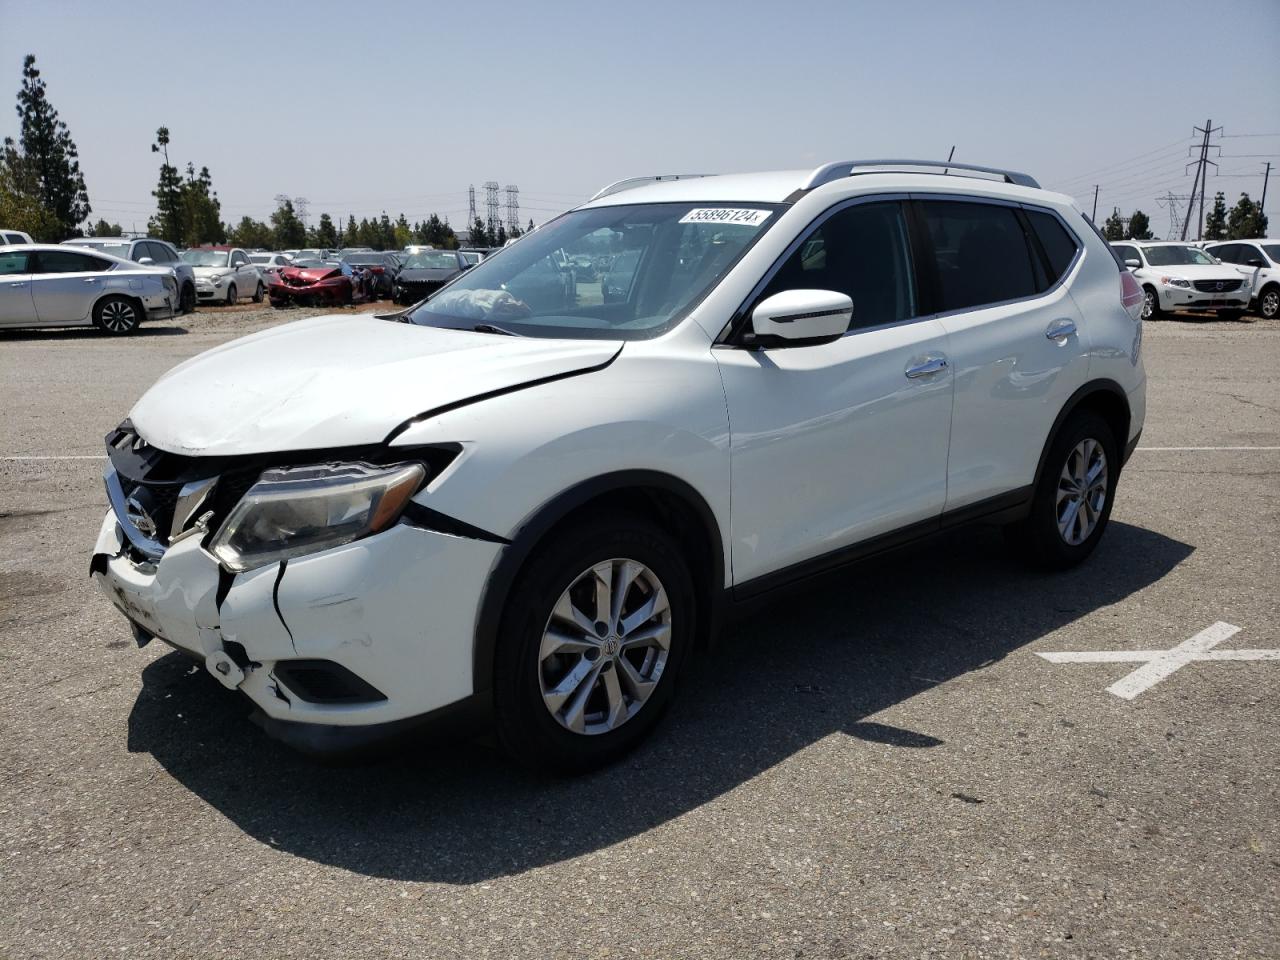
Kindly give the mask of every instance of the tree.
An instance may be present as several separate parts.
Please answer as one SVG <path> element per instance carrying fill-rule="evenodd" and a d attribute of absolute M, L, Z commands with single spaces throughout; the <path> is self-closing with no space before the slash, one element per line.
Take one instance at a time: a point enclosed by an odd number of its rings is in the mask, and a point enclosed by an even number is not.
<path fill-rule="evenodd" d="M 14 184 L 21 184 L 21 195 L 35 198 L 48 216 L 48 222 L 37 239 L 56 241 L 80 235 L 80 226 L 89 216 L 91 209 L 75 143 L 71 137 L 67 126 L 47 99 L 46 86 L 35 64 L 35 56 L 28 54 L 24 59 L 22 85 L 17 96 L 16 111 L 20 121 L 19 141 L 6 137 L 4 141 L 4 165 L 10 169 Z"/>
<path fill-rule="evenodd" d="M 349 247 L 358 245 L 359 241 L 358 229 L 353 215 L 349 215 L 348 221 L 342 237 L 342 247 Z"/>
<path fill-rule="evenodd" d="M 470 228 L 470 242 L 472 246 L 483 247 L 491 245 L 485 221 L 478 216 Z"/>
<path fill-rule="evenodd" d="M 96 237 L 117 237 L 123 235 L 123 229 L 121 225 L 117 224 L 109 223 L 104 219 L 100 219 L 94 226 L 90 235 Z"/>
<path fill-rule="evenodd" d="M 393 249 L 402 249 L 411 242 L 413 238 L 413 234 L 404 214 L 402 212 L 393 225 L 394 241 L 394 245 Z"/>
<path fill-rule="evenodd" d="M 7 143 L 0 155 L 0 225 L 28 233 L 37 241 L 50 241 L 61 238 L 61 225 L 51 211 L 43 205 L 34 176 L 26 164 L 21 162 L 16 151 Z"/>
<path fill-rule="evenodd" d="M 527 228 L 526 232 L 531 232 L 535 230 L 535 226 L 534 221 L 530 218 Z"/>
<path fill-rule="evenodd" d="M 1258 205 L 1250 199 L 1248 193 L 1242 193 L 1239 200 L 1229 213 L 1227 223 L 1227 239 L 1261 238 L 1265 237 L 1268 226 L 1268 219 Z"/>
<path fill-rule="evenodd" d="M 1213 206 L 1205 221 L 1204 240 L 1222 240 L 1227 238 L 1227 230 L 1226 223 L 1227 211 L 1223 192 L 1219 191 L 1215 196 Z"/>
<path fill-rule="evenodd" d="M 228 241 L 234 245 L 249 248 L 270 248 L 274 247 L 275 236 L 271 226 L 245 215 L 238 224 L 228 232 Z"/>
<path fill-rule="evenodd" d="M 281 201 L 279 206 L 271 215 L 270 220 L 273 232 L 275 249 L 298 249 L 306 246 L 306 228 L 296 215 L 292 201 L 286 198 Z"/>
<path fill-rule="evenodd" d="M 1139 209 L 1135 209 L 1130 216 L 1125 238 L 1137 240 L 1149 240 L 1153 237 L 1148 216 Z"/>
<path fill-rule="evenodd" d="M 1112 213 L 1105 222 L 1103 232 L 1104 236 L 1108 241 L 1121 240 L 1125 238 L 1125 229 L 1124 224 L 1119 212 L 1118 208 L 1114 208 Z"/>
<path fill-rule="evenodd" d="M 167 127 L 161 126 L 156 132 L 156 142 L 151 145 L 151 151 L 163 155 L 157 187 L 152 193 L 157 202 L 157 213 L 148 223 L 148 232 L 172 243 L 180 245 L 182 241 L 182 181 L 177 168 L 170 164 L 168 150 L 170 135 Z"/>
<path fill-rule="evenodd" d="M 180 198 L 181 222 L 181 238 L 184 246 L 194 246 L 207 243 L 223 243 L 226 239 L 226 230 L 221 221 L 220 204 L 212 187 L 211 176 L 207 167 L 202 167 L 197 176 L 193 164 L 189 162 L 186 167 L 187 181 L 183 184 Z"/>
<path fill-rule="evenodd" d="M 314 232 L 314 246 L 325 249 L 332 249 L 340 246 L 337 231 L 329 214 L 323 212 L 319 218 L 318 225 Z"/>
<path fill-rule="evenodd" d="M 499 223 L 495 240 L 495 246 L 504 246 L 508 238 L 504 224 Z"/>

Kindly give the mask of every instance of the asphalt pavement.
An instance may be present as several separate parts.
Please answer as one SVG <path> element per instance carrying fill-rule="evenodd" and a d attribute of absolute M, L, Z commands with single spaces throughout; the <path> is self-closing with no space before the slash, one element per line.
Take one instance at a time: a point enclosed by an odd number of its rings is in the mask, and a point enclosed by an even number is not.
<path fill-rule="evenodd" d="M 1280 660 L 1265 658 L 1280 642 L 1280 323 L 1168 320 L 1147 324 L 1148 416 L 1141 447 L 1123 474 L 1110 530 L 1090 562 L 1064 575 L 1027 572 L 1008 555 L 996 529 L 967 530 L 856 568 L 766 609 L 721 638 L 652 740 L 618 765 L 575 780 L 531 777 L 485 744 L 419 743 L 371 766 L 320 766 L 271 741 L 247 720 L 247 702 L 159 643 L 136 650 L 123 620 L 87 579 L 88 556 L 104 509 L 101 439 L 163 370 L 217 343 L 282 320 L 278 313 L 250 307 L 206 311 L 117 340 L 77 331 L 0 335 L 0 949 L 0 957 L 927 957 L 1264 958 L 1280 956 Z M 1178 647 L 1219 622 L 1240 628 L 1210 649 Z M 1108 689 L 1136 669 L 1159 678 L 1127 699 Z"/>

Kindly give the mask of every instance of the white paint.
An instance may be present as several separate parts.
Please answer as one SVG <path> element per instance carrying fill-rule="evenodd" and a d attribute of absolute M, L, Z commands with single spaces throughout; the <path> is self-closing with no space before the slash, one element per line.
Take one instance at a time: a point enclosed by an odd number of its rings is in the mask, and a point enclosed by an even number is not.
<path fill-rule="evenodd" d="M 33 455 L 29 456 L 12 456 L 0 457 L 0 462 L 48 461 L 89 460 L 105 460 L 107 455 Z"/>
<path fill-rule="evenodd" d="M 1107 688 L 1108 692 L 1130 701 L 1191 662 L 1262 661 L 1280 661 L 1280 649 L 1250 649 L 1218 650 L 1212 649 L 1241 630 L 1237 626 L 1219 621 L 1169 650 L 1147 651 L 1127 651 L 1117 650 L 1052 652 L 1036 654 L 1051 663 L 1139 663 L 1144 664 Z"/>

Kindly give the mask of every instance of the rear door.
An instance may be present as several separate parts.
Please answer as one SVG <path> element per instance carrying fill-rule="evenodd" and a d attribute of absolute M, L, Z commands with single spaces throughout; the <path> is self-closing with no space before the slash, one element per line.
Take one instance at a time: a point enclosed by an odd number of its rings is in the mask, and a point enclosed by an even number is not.
<path fill-rule="evenodd" d="M 35 319 L 34 304 L 31 291 L 30 254 L 26 252 L 0 252 L 0 326 L 30 325 Z"/>
<path fill-rule="evenodd" d="M 1020 499 L 1029 493 L 1041 453 L 1057 415 L 1074 392 L 1088 380 L 1090 343 L 1066 283 L 1079 261 L 1083 245 L 1054 212 L 975 197 L 920 196 L 913 203 L 924 235 L 930 243 L 940 321 L 946 331 L 956 380 L 947 479 L 947 512 L 984 503 L 996 509 L 999 498 Z"/>
<path fill-rule="evenodd" d="M 55 250 L 42 250 L 37 253 L 31 283 L 37 318 L 41 324 L 75 323 L 88 320 L 93 306 L 105 289 L 105 272 L 113 263 L 77 249 Z"/>

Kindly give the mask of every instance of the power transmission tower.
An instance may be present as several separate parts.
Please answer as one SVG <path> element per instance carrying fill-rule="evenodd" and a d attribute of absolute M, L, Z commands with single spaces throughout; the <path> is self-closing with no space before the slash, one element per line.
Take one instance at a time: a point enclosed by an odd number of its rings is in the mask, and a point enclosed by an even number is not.
<path fill-rule="evenodd" d="M 499 184 L 495 181 L 486 181 L 484 185 L 486 200 L 486 225 L 491 238 L 496 232 L 500 221 L 499 206 Z"/>
<path fill-rule="evenodd" d="M 1210 118 L 1203 127 L 1193 127 L 1193 133 L 1202 134 L 1199 158 L 1193 162 L 1197 168 L 1196 178 L 1193 182 L 1191 194 L 1192 198 L 1187 217 L 1182 226 L 1181 239 L 1186 240 L 1191 217 L 1192 208 L 1196 202 L 1197 183 L 1199 190 L 1199 221 L 1197 240 L 1203 239 L 1204 203 L 1208 166 L 1217 167 L 1217 163 L 1207 157 L 1210 149 L 1221 150 L 1219 146 L 1210 142 L 1212 135 L 1222 133 L 1222 127 L 1213 128 Z M 1193 165 L 1189 162 L 1187 168 Z"/>
<path fill-rule="evenodd" d="M 1191 195 L 1174 195 L 1170 190 L 1165 198 L 1157 198 L 1158 205 L 1163 208 L 1167 208 L 1169 212 L 1170 222 L 1169 230 L 1167 235 L 1170 239 L 1179 233 L 1182 228 L 1182 218 L 1180 212 L 1180 205 L 1192 199 Z"/>
<path fill-rule="evenodd" d="M 518 186 L 508 184 L 505 188 L 506 200 L 506 222 L 508 235 L 514 235 L 519 229 L 520 223 L 518 195 L 519 191 Z"/>
<path fill-rule="evenodd" d="M 469 200 L 469 212 L 467 224 L 467 229 L 470 230 L 474 224 L 477 218 L 476 192 L 473 184 L 469 186 L 468 194 Z"/>
<path fill-rule="evenodd" d="M 282 206 L 286 202 L 292 203 L 292 198 L 285 194 L 276 194 L 274 199 L 278 206 Z"/>
<path fill-rule="evenodd" d="M 308 215 L 309 200 L 304 197 L 296 197 L 293 201 L 296 214 L 304 228 L 309 228 Z"/>

